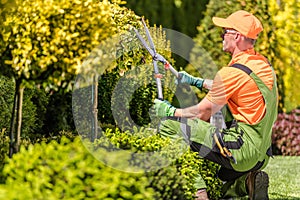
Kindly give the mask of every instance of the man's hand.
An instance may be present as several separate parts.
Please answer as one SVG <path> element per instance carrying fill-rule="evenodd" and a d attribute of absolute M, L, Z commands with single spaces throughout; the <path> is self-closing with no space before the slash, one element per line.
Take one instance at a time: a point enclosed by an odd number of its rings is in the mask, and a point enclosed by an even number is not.
<path fill-rule="evenodd" d="M 178 83 L 186 83 L 192 86 L 195 86 L 201 90 L 202 90 L 204 79 L 200 78 L 197 78 L 191 75 L 184 71 L 182 71 L 177 74 L 179 74 Z"/>
<path fill-rule="evenodd" d="M 213 82 L 213 80 L 208 79 L 204 79 L 203 87 L 209 90 L 213 89 L 212 88 Z"/>
<path fill-rule="evenodd" d="M 164 101 L 157 99 L 155 99 L 154 102 L 154 107 L 156 112 L 156 116 L 157 115 L 160 117 L 170 116 L 174 116 L 175 110 L 176 112 L 176 108 L 169 103 L 168 101 L 164 100 Z"/>

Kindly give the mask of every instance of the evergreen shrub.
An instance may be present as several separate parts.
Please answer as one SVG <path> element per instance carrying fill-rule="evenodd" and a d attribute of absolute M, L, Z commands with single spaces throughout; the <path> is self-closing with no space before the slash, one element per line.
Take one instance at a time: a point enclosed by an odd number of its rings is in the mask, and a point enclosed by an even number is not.
<path fill-rule="evenodd" d="M 1 189 L 0 199 L 61 199 L 101 199 L 105 200 L 126 199 L 130 200 L 145 199 L 152 199 L 153 190 L 149 187 L 147 187 L 148 183 L 146 178 L 141 174 L 131 174 L 118 171 L 106 166 L 94 158 L 86 149 L 78 137 L 72 142 L 64 136 L 59 143 L 55 140 L 49 143 L 38 143 L 34 145 L 30 145 L 28 149 L 22 148 L 19 154 L 15 154 L 13 158 L 9 160 L 3 171 L 6 178 L 5 185 L 2 185 Z"/>
<path fill-rule="evenodd" d="M 3 183 L 5 179 L 2 174 L 3 173 L 1 173 L 5 165 L 5 160 L 7 159 L 9 150 L 9 138 L 10 137 L 6 136 L 6 129 L 2 129 L 0 133 L 0 183 Z"/>
<path fill-rule="evenodd" d="M 208 190 L 211 199 L 217 199 L 220 195 L 220 182 L 212 172 L 218 169 L 218 167 L 212 163 L 207 164 L 212 171 L 208 173 L 200 166 L 204 164 L 204 160 L 198 158 L 195 152 L 187 151 L 178 157 L 175 145 L 169 150 L 163 152 L 166 157 L 170 157 L 171 161 L 170 165 L 154 170 L 149 166 L 149 171 L 131 173 L 118 170 L 106 165 L 95 158 L 86 148 L 83 144 L 83 140 L 77 137 L 72 141 L 63 136 L 60 140 L 54 140 L 48 143 L 44 142 L 28 145 L 27 149 L 22 147 L 20 152 L 14 155 L 12 159 L 7 160 L 3 173 L 5 180 L 5 184 L 0 185 L 0 199 L 43 199 L 101 199 L 105 200 L 126 199 L 171 199 L 179 199 L 192 200 L 196 190 L 193 186 L 193 182 L 199 171 L 208 185 Z M 86 141 L 92 148 L 97 149 L 101 155 L 111 159 L 112 155 L 110 151 L 112 146 L 135 152 L 158 151 L 162 148 L 170 144 L 170 140 L 161 138 L 156 134 L 147 130 L 137 131 L 133 133 L 116 130 L 107 129 L 105 132 L 106 137 L 102 137 L 93 143 Z M 147 162 L 139 163 L 139 160 L 134 160 L 137 165 L 144 164 L 147 166 Z M 119 158 L 113 162 L 120 162 Z"/>
<path fill-rule="evenodd" d="M 156 193 L 156 199 L 189 199 L 193 200 L 197 188 L 194 188 L 194 182 L 200 173 L 207 185 L 207 189 L 210 199 L 218 199 L 221 195 L 221 187 L 222 185 L 221 180 L 216 177 L 216 174 L 219 168 L 219 165 L 203 159 L 199 157 L 197 152 L 193 152 L 188 148 L 183 153 L 182 149 L 183 147 L 175 141 L 173 141 L 168 138 L 162 138 L 152 129 L 148 129 L 144 128 L 138 129 L 137 128 L 130 132 L 128 131 L 123 132 L 118 129 L 112 130 L 108 128 L 101 139 L 97 141 L 100 144 L 107 144 L 108 142 L 118 148 L 127 150 L 129 149 L 135 153 L 146 152 L 154 152 L 161 151 L 161 154 L 169 159 L 171 165 L 158 169 L 150 165 L 156 161 L 146 159 L 154 159 L 152 158 L 143 158 L 141 162 L 137 159 L 134 164 L 146 168 L 150 171 L 146 174 L 149 178 L 151 187 L 155 189 Z"/>

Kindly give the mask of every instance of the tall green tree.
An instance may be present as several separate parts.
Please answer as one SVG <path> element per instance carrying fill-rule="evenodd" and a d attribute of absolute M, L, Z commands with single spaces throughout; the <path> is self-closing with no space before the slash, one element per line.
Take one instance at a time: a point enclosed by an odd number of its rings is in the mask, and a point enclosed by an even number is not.
<path fill-rule="evenodd" d="M 19 146 L 22 117 L 22 100 L 24 88 L 37 87 L 51 93 L 56 90 L 71 91 L 76 75 L 92 69 L 83 64 L 93 57 L 93 52 L 100 57 L 92 62 L 97 62 L 95 67 L 102 65 L 105 58 L 111 58 L 111 54 L 121 54 L 112 56 L 117 60 L 111 60 L 111 65 L 104 76 L 110 76 L 111 72 L 119 79 L 124 73 L 130 69 L 132 65 L 139 64 L 152 59 L 145 50 L 141 51 L 140 42 L 137 52 L 131 51 L 131 43 L 133 36 L 124 39 L 123 43 L 119 40 L 111 42 L 119 48 L 118 52 L 109 52 L 109 48 L 97 48 L 106 45 L 109 40 L 114 40 L 113 36 L 120 33 L 127 32 L 133 27 L 140 27 L 142 23 L 139 23 L 140 17 L 136 15 L 130 10 L 125 7 L 121 7 L 122 2 L 117 0 L 113 3 L 106 0 L 101 1 L 97 0 L 84 1 L 80 0 L 52 0 L 48 1 L 36 0 L 33 1 L 29 0 L 24 1 L 16 0 L 14 6 L 4 6 L 1 12 L 3 19 L 1 28 L 1 46 L 0 50 L 1 58 L 1 72 L 15 80 L 16 84 L 14 106 L 13 110 L 18 112 L 12 114 L 11 127 L 11 135 L 15 135 L 14 144 L 14 151 L 18 150 Z M 161 29 L 157 31 L 153 38 L 156 43 L 158 52 L 164 55 L 167 59 L 171 61 L 170 56 L 169 45 L 166 41 Z M 111 101 L 112 97 L 108 95 L 100 105 L 101 113 L 98 113 L 101 117 L 106 115 L 105 111 L 111 112 Z M 114 88 L 109 87 L 114 80 L 110 79 L 99 88 L 103 94 L 106 90 L 111 95 Z M 150 97 L 154 98 L 155 86 L 151 85 Z M 59 124 L 64 124 L 64 120 L 69 121 L 70 116 L 59 118 L 63 121 Z M 63 111 L 54 105 L 50 109 L 60 112 Z M 15 132 L 16 114 L 18 117 L 18 130 Z M 136 98 L 130 103 L 138 101 L 141 95 L 135 94 Z M 149 107 L 152 103 L 150 98 L 145 102 Z M 143 110 L 136 116 L 142 120 Z M 149 76 L 149 68 L 143 71 Z M 139 108 L 148 109 L 142 103 Z M 148 85 L 142 85 L 146 92 Z M 55 98 L 50 98 L 50 102 L 56 101 Z M 85 95 L 83 99 L 90 101 Z M 136 109 L 134 104 L 131 109 Z M 69 109 L 64 109 L 70 114 Z M 68 107 L 73 103 L 70 101 Z M 142 95 L 145 98 L 150 96 Z M 124 48 L 125 44 L 129 48 Z M 138 71 L 140 66 L 136 66 Z M 69 96 L 64 99 L 70 99 Z M 52 118 L 47 116 L 46 119 Z"/>
<path fill-rule="evenodd" d="M 37 0 L 15 0 L 13 7 L 8 3 L 2 6 L 1 13 L 3 20 L 1 20 L 1 46 L 0 50 L 1 60 L 1 71 L 15 80 L 15 95 L 10 134 L 15 135 L 14 146 L 14 151 L 18 151 L 21 132 L 23 92 L 25 87 L 38 87 L 47 91 L 55 90 L 59 88 L 63 88 L 67 91 L 71 89 L 73 81 L 78 72 L 82 62 L 87 56 L 100 42 L 109 37 L 118 31 L 118 26 L 113 19 L 117 9 L 122 10 L 119 6 L 106 0 L 102 1 L 94 0 L 87 1 L 75 0 L 51 0 L 47 1 Z"/>
<path fill-rule="evenodd" d="M 300 11 L 300 2 L 296 0 L 287 1 L 285 0 L 273 0 L 269 1 L 271 13 L 272 20 L 275 26 L 273 30 L 277 37 L 276 50 L 278 53 L 277 58 L 274 63 L 278 69 L 282 72 L 282 82 L 284 90 L 280 93 L 284 95 L 283 97 L 284 105 L 283 111 L 290 111 L 296 107 L 300 106 L 300 93 L 299 95 L 300 86 L 298 83 L 300 76 L 300 60 L 299 56 L 300 46 L 300 27 L 299 23 Z"/>

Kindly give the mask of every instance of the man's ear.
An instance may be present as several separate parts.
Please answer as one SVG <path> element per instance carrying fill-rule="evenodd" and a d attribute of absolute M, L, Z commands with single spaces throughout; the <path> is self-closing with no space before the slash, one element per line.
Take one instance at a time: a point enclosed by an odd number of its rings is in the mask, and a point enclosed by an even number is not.
<path fill-rule="evenodd" d="M 234 38 L 236 41 L 240 41 L 242 39 L 242 35 L 239 33 L 237 33 Z"/>
<path fill-rule="evenodd" d="M 235 36 L 235 39 L 239 39 L 238 38 L 240 34 L 238 32 Z"/>

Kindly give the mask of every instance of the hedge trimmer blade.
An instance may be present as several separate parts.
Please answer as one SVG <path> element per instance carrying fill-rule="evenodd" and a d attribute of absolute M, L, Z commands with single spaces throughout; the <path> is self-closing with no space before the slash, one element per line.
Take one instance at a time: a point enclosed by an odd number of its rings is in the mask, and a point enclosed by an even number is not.
<path fill-rule="evenodd" d="M 156 52 L 154 44 L 150 35 L 150 33 L 145 23 L 143 18 L 142 17 L 142 21 L 146 34 L 150 44 L 150 48 L 147 43 L 137 30 L 135 28 L 134 30 L 138 38 L 142 44 L 150 54 L 152 57 L 154 69 L 154 75 L 156 82 L 158 93 L 158 98 L 162 100 L 163 100 L 162 87 L 161 80 L 162 76 L 159 72 L 159 70 L 157 64 L 157 59 L 155 59 L 156 55 Z"/>
<path fill-rule="evenodd" d="M 158 93 L 158 98 L 162 100 L 163 100 L 162 87 L 161 80 L 162 76 L 159 72 L 159 70 L 157 66 L 157 61 L 158 61 L 164 64 L 165 69 L 168 70 L 168 69 L 178 78 L 180 78 L 178 74 L 178 73 L 164 57 L 156 52 L 154 44 L 149 31 L 143 18 L 142 17 L 142 22 L 145 30 L 146 36 L 149 42 L 150 46 L 149 48 L 149 46 L 145 40 L 138 31 L 134 28 L 134 30 L 138 38 L 142 44 L 150 54 L 152 57 L 153 62 L 154 70 L 155 75 L 154 76 L 156 80 L 157 87 Z"/>

